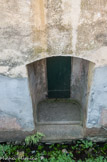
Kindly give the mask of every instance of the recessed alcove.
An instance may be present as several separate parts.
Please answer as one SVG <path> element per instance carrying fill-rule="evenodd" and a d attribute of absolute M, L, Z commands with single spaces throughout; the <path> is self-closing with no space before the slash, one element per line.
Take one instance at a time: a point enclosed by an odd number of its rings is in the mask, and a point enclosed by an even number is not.
<path fill-rule="evenodd" d="M 66 140 L 70 140 L 68 139 L 83 137 L 83 130 L 85 126 L 86 116 L 87 112 L 87 108 L 88 96 L 90 88 L 90 84 L 92 77 L 92 72 L 94 65 L 94 64 L 84 59 L 67 56 L 56 56 L 52 57 L 51 57 L 39 60 L 27 65 L 29 82 L 29 86 L 32 100 L 33 109 L 33 113 L 35 125 L 35 129 L 45 134 L 46 136 L 45 140 L 62 140 L 60 139 Z M 63 130 L 64 132 L 65 130 L 65 136 L 64 134 Z"/>
<path fill-rule="evenodd" d="M 37 122 L 40 124 L 81 124 L 81 108 L 80 104 L 75 101 L 71 100 L 59 100 L 55 99 L 51 100 L 48 99 L 48 100 L 43 101 L 38 104 L 37 107 Z"/>

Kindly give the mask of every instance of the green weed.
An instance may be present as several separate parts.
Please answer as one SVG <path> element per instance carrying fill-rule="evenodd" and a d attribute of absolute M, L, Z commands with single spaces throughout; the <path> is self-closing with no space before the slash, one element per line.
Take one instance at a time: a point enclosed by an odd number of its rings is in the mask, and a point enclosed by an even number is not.
<path fill-rule="evenodd" d="M 43 134 L 39 132 L 36 133 L 36 134 L 29 136 L 26 137 L 25 140 L 26 145 L 37 144 L 39 141 L 40 143 L 41 138 L 44 137 L 44 134 Z"/>

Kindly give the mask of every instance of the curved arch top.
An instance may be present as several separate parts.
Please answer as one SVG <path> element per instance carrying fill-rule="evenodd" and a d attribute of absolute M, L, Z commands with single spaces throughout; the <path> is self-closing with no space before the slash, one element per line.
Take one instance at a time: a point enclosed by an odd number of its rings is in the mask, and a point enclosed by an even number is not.
<path fill-rule="evenodd" d="M 63 54 L 59 54 L 51 55 L 45 54 L 41 55 L 43 54 L 39 55 L 39 57 L 34 57 L 36 58 L 30 59 L 27 63 L 26 61 L 26 65 L 28 65 L 35 62 L 43 59 L 47 59 L 48 58 L 61 56 L 62 57 L 68 57 L 68 56 L 72 58 L 76 58 L 85 60 L 90 62 L 94 64 L 95 66 L 96 64 L 96 62 L 92 60 L 85 57 L 68 54 L 63 55 L 65 54 L 61 55 Z"/>

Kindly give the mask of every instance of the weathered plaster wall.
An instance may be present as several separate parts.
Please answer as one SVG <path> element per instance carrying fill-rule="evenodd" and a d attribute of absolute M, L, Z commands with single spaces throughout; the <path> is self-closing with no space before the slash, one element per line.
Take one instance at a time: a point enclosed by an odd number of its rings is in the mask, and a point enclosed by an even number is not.
<path fill-rule="evenodd" d="M 91 128 L 94 127 L 98 127 L 105 126 L 106 128 L 107 124 L 107 65 L 106 67 L 96 68 L 94 73 L 94 77 L 92 82 L 91 93 L 89 98 L 88 107 L 87 126 L 87 127 Z"/>
<path fill-rule="evenodd" d="M 14 77 L 26 77 L 26 70 L 25 63 L 29 56 L 32 52 L 33 51 L 32 44 L 32 31 L 30 21 L 30 11 L 31 13 L 30 6 L 30 2 L 29 0 L 25 1 L 27 0 L 0 0 L 0 73 L 7 76 Z"/>
<path fill-rule="evenodd" d="M 106 14 L 107 8 L 107 1 L 105 0 L 93 0 L 95 1 L 89 0 L 82 0 L 81 3 L 81 14 L 78 29 L 78 39 L 77 48 L 78 52 L 81 51 L 97 49 L 101 47 L 102 46 L 107 46 L 107 37 L 106 39 L 107 31 L 106 29 L 107 25 L 107 18 Z"/>
<path fill-rule="evenodd" d="M 79 0 L 74 2 L 73 0 L 69 1 L 69 0 L 54 1 L 50 0 L 46 1 L 44 0 L 40 0 L 42 1 L 37 1 L 37 5 L 39 6 L 39 11 L 35 12 L 37 8 L 33 6 L 32 11 L 35 15 L 35 17 L 38 17 L 38 23 L 33 24 L 33 28 L 35 28 L 34 34 L 37 39 L 37 35 L 41 35 L 41 39 L 45 41 L 40 42 L 40 39 L 33 40 L 35 44 L 36 42 L 35 51 L 28 61 L 32 61 L 37 59 L 44 58 L 47 56 L 58 55 L 68 55 L 83 58 L 91 61 L 96 63 L 96 66 L 100 66 L 105 65 L 107 64 L 107 57 L 105 54 L 107 51 L 106 43 L 102 43 L 107 41 L 106 40 L 106 12 L 107 4 L 105 0 L 95 0 L 94 2 L 89 0 L 83 1 L 85 0 Z M 43 11 L 40 12 L 40 2 L 42 5 Z M 32 15 L 32 20 L 35 21 L 35 19 Z M 99 36 L 101 40 L 97 39 Z M 34 3 L 34 0 L 32 0 L 32 3 Z M 43 47 L 40 47 L 40 43 L 41 45 Z M 102 37 L 102 33 L 104 33 L 103 35 Z M 43 7 L 44 4 L 44 9 Z"/>
<path fill-rule="evenodd" d="M 16 130 L 31 131 L 34 129 L 33 116 L 31 100 L 28 87 L 27 79 L 20 78 L 14 79 L 12 77 L 12 79 L 5 76 L 1 76 L 0 74 L 0 130 Z"/>
<path fill-rule="evenodd" d="M 29 1 L 23 0 L 3 0 L 5 1 L 0 0 L 0 74 L 12 77 L 27 77 L 26 68 L 25 66 L 26 64 L 47 56 L 58 55 L 70 55 L 86 59 L 96 63 L 96 66 L 100 66 L 107 65 L 107 57 L 105 53 L 107 52 L 107 32 L 106 28 L 107 24 L 107 18 L 106 14 L 107 8 L 107 2 L 104 0 L 80 0 L 76 1 L 72 0 L 63 0 L 59 1 L 55 0 L 54 1 L 50 0 L 33 0 Z"/>

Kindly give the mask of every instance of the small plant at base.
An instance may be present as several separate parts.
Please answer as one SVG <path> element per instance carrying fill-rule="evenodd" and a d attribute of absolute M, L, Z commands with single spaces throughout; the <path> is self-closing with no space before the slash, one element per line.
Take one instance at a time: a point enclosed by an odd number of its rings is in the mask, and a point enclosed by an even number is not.
<path fill-rule="evenodd" d="M 92 141 L 85 140 L 82 140 L 78 141 L 78 144 L 76 144 L 81 146 L 81 149 L 84 149 L 82 150 L 92 148 L 94 144 L 93 143 Z"/>
<path fill-rule="evenodd" d="M 29 136 L 26 137 L 25 140 L 26 145 L 37 144 L 42 138 L 43 136 L 44 138 L 44 134 L 43 134 L 39 132 L 36 133 L 36 134 Z"/>

